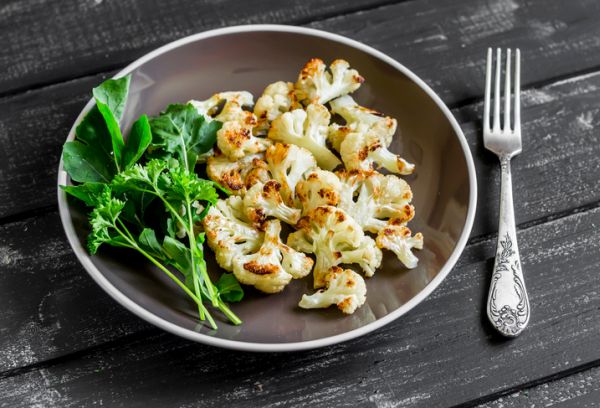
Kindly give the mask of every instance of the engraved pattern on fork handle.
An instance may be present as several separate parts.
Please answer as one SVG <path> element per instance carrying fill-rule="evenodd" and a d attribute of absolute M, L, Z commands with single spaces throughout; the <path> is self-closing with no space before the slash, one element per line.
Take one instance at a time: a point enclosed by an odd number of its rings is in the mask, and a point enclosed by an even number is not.
<path fill-rule="evenodd" d="M 500 215 L 495 263 L 490 288 L 487 305 L 487 315 L 493 326 L 502 334 L 509 337 L 514 337 L 520 334 L 527 325 L 530 317 L 530 306 L 523 278 L 517 241 L 512 194 L 512 184 L 510 168 L 510 156 L 502 156 L 500 160 L 502 177 L 501 182 Z"/>

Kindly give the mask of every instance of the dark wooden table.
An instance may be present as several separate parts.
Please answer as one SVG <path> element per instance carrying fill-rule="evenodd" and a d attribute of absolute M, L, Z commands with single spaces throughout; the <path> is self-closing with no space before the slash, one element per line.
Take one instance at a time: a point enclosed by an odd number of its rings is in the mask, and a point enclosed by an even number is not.
<path fill-rule="evenodd" d="M 0 5 L 0 316 L 0 407 L 140 406 L 145 407 L 283 407 L 316 406 L 433 407 L 454 405 L 496 407 L 551 406 L 600 406 L 600 3 L 596 0 L 391 0 L 342 2 L 319 0 L 249 2 L 237 0 L 4 1 Z M 307 352 L 267 355 L 227 351 L 192 343 L 156 329 L 120 307 L 91 280 L 74 257 L 61 228 L 56 203 L 56 172 L 61 146 L 74 119 L 90 96 L 90 89 L 128 63 L 156 47 L 183 36 L 216 27 L 249 23 L 279 23 L 309 26 L 349 36 L 391 55 L 425 79 L 453 110 L 467 136 L 477 167 L 480 193 L 477 217 L 469 244 L 452 273 L 429 298 L 404 317 L 370 335 L 340 345 Z M 483 316 L 496 238 L 499 184 L 496 158 L 482 149 L 481 134 L 484 55 L 487 46 L 520 47 L 523 54 L 523 154 L 513 161 L 517 221 L 523 262 L 533 313 L 529 329 L 516 339 L 507 342 L 495 335 Z"/>

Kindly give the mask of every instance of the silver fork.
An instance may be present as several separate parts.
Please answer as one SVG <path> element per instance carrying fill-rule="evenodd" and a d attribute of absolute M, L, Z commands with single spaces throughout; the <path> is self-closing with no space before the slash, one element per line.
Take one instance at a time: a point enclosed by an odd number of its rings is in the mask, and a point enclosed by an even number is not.
<path fill-rule="evenodd" d="M 523 278 L 517 241 L 513 204 L 510 159 L 521 152 L 520 97 L 520 50 L 515 51 L 514 94 L 514 123 L 511 129 L 511 49 L 507 50 L 505 73 L 504 124 L 500 126 L 500 113 L 501 49 L 497 49 L 495 72 L 493 123 L 490 128 L 490 106 L 493 53 L 490 47 L 487 54 L 487 60 L 483 131 L 485 147 L 497 155 L 501 165 L 501 179 L 500 212 L 496 256 L 487 304 L 487 314 L 491 323 L 501 334 L 511 337 L 519 335 L 528 324 L 530 316 L 530 306 Z"/>

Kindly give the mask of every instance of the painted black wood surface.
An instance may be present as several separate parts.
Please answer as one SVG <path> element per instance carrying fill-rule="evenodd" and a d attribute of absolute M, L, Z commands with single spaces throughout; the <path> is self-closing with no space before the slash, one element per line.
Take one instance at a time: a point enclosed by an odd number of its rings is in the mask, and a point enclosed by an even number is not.
<path fill-rule="evenodd" d="M 329 2 L 318 0 L 285 2 L 142 0 L 60 2 L 31 0 L 0 3 L 0 202 L 0 407 L 135 406 L 230 406 L 234 407 L 357 406 L 393 407 L 416 406 L 592 406 L 599 403 L 600 329 L 600 14 L 600 3 L 594 0 L 430 0 Z M 114 303 L 85 273 L 66 242 L 56 210 L 55 183 L 60 147 L 75 117 L 89 97 L 90 88 L 151 49 L 182 36 L 210 28 L 247 23 L 300 24 L 339 33 L 372 45 L 402 62 L 429 83 L 453 109 L 469 141 L 478 170 L 480 201 L 471 240 L 457 266 L 437 291 L 405 317 L 368 336 L 337 346 L 295 354 L 261 355 L 224 351 L 184 341 L 150 326 Z M 534 314 L 528 331 L 513 341 L 501 341 L 484 321 L 483 310 L 494 252 L 499 186 L 496 158 L 483 150 L 480 134 L 484 50 L 489 46 L 520 47 L 524 56 L 523 88 L 524 152 L 512 163 L 520 244 Z"/>

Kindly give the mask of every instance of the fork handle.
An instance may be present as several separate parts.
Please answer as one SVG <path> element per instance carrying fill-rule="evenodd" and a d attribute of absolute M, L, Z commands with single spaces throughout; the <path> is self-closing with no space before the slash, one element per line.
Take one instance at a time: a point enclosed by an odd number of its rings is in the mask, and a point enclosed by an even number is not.
<path fill-rule="evenodd" d="M 517 241 L 512 192 L 512 183 L 510 165 L 510 155 L 500 157 L 501 175 L 500 215 L 495 263 L 487 303 L 487 315 L 493 326 L 502 334 L 509 337 L 514 337 L 520 334 L 527 325 L 530 317 L 530 306 L 523 278 Z"/>

